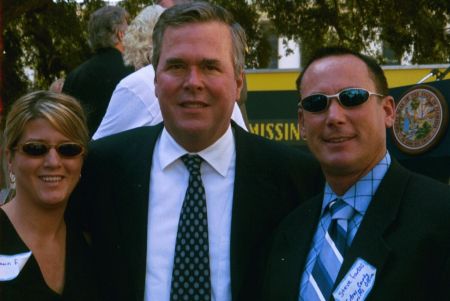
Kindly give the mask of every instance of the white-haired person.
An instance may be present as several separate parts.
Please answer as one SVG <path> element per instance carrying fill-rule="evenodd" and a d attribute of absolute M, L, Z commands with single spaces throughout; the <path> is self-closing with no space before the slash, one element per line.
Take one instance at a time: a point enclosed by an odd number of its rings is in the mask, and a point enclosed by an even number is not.
<path fill-rule="evenodd" d="M 124 52 L 123 56 L 125 64 L 133 66 L 136 71 L 123 79 L 116 87 L 109 103 L 106 113 L 97 130 L 92 137 L 94 140 L 133 128 L 144 126 L 155 125 L 163 121 L 158 100 L 155 94 L 154 81 L 155 73 L 151 61 L 153 47 L 152 36 L 154 27 L 160 15 L 166 9 L 159 5 L 151 5 L 143 9 L 130 24 L 126 32 L 123 40 Z M 237 103 L 233 111 L 232 119 L 239 125 L 247 130 L 242 114 Z"/>

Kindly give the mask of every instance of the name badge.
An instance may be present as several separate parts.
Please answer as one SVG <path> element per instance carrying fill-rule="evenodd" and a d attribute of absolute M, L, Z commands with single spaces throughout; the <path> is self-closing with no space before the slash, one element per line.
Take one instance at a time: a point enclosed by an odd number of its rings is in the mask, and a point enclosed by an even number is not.
<path fill-rule="evenodd" d="M 30 250 L 29 252 L 12 255 L 0 255 L 0 281 L 6 281 L 11 280 L 17 277 L 29 258 L 32 253 Z"/>
<path fill-rule="evenodd" d="M 364 260 L 359 257 L 352 266 L 350 270 L 339 284 L 333 293 L 333 297 L 334 297 L 336 301 L 360 301 L 365 300 L 373 287 L 375 280 L 376 268 L 371 265 Z"/>

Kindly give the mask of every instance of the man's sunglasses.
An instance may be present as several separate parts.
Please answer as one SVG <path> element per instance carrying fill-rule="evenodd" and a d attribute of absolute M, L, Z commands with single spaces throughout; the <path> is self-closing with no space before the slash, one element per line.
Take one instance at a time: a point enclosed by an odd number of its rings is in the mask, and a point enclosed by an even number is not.
<path fill-rule="evenodd" d="M 44 156 L 49 152 L 51 148 L 55 148 L 58 154 L 63 157 L 75 157 L 83 153 L 84 149 L 82 145 L 75 143 L 69 142 L 53 145 L 41 142 L 25 142 L 27 143 L 19 144 L 15 149 L 19 150 L 23 153 L 29 156 L 34 157 Z"/>
<path fill-rule="evenodd" d="M 368 100 L 371 95 L 379 96 L 380 97 L 384 97 L 384 95 L 376 93 L 360 88 L 350 88 L 342 90 L 338 93 L 333 95 L 319 94 L 313 94 L 300 100 L 298 107 L 306 111 L 316 113 L 322 112 L 327 110 L 330 104 L 330 99 L 336 98 L 343 107 L 349 108 L 358 106 L 362 104 Z"/>

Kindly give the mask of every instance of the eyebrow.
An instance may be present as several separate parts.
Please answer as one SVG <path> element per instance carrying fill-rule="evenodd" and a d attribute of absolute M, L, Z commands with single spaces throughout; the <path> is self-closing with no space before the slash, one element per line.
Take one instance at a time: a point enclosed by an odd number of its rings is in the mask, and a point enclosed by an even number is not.
<path fill-rule="evenodd" d="M 175 64 L 184 63 L 184 60 L 183 60 L 179 58 L 170 58 L 166 60 L 165 63 L 168 64 Z"/>
<path fill-rule="evenodd" d="M 216 59 L 202 59 L 200 63 L 200 65 L 219 65 L 221 64 L 220 60 Z M 166 60 L 166 64 L 174 64 L 185 63 L 185 60 L 184 60 L 180 58 L 169 58 Z"/>
<path fill-rule="evenodd" d="M 214 59 L 204 59 L 201 61 L 201 65 L 219 65 L 221 64 L 220 60 Z"/>

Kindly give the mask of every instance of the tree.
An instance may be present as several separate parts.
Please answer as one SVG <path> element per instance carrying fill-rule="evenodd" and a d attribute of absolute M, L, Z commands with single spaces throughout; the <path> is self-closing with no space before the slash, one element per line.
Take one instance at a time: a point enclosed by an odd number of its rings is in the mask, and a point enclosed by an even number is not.
<path fill-rule="evenodd" d="M 379 63 L 385 63 L 384 58 L 369 47 L 371 40 L 386 45 L 392 49 L 397 61 L 405 52 L 412 53 L 412 63 L 440 63 L 449 62 L 450 49 L 449 44 L 450 30 L 444 27 L 449 23 L 450 1 L 446 0 L 275 0 L 210 0 L 223 6 L 232 12 L 237 20 L 244 28 L 248 36 L 247 68 L 267 67 L 272 51 L 268 38 L 267 28 L 274 31 L 277 35 L 301 41 L 303 58 L 307 59 L 314 50 L 325 45 L 334 44 L 346 46 L 357 51 L 364 50 L 378 56 Z M 3 72 L 1 96 L 6 105 L 30 89 L 46 89 L 53 80 L 64 76 L 91 55 L 87 42 L 87 21 L 90 13 L 105 4 L 100 0 L 85 0 L 81 4 L 71 0 L 3 0 L 3 39 L 5 53 L 1 59 Z M 125 0 L 119 4 L 127 9 L 133 18 L 145 5 L 153 4 L 153 0 Z M 33 70 L 35 81 L 31 82 L 24 70 Z M 261 19 L 266 19 L 271 26 L 263 26 Z"/>
<path fill-rule="evenodd" d="M 301 41 L 303 51 L 306 58 L 316 49 L 325 45 L 333 44 L 345 46 L 357 51 L 365 51 L 377 55 L 380 63 L 385 63 L 384 58 L 378 53 L 374 53 L 370 46 L 370 42 L 387 43 L 393 51 L 398 62 L 404 53 L 412 53 L 412 62 L 417 64 L 444 62 L 449 62 L 449 29 L 445 27 L 449 22 L 450 2 L 446 0 L 333 0 L 288 0 L 284 1 L 270 0 L 254 0 L 255 3 L 260 11 L 264 11 L 275 26 L 277 33 L 288 38 Z"/>
<path fill-rule="evenodd" d="M 53 80 L 66 74 L 89 56 L 90 52 L 87 42 L 87 35 L 86 31 L 88 15 L 94 10 L 102 6 L 103 2 L 99 0 L 78 4 L 73 0 L 65 1 L 59 0 L 55 2 L 51 0 L 3 0 L 3 27 L 4 52 L 3 57 L 3 78 L 1 95 L 6 107 L 13 101 L 29 90 L 38 89 L 46 89 Z M 34 75 L 34 82 L 29 79 L 29 72 Z"/>

